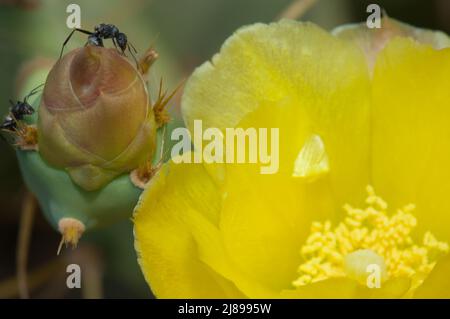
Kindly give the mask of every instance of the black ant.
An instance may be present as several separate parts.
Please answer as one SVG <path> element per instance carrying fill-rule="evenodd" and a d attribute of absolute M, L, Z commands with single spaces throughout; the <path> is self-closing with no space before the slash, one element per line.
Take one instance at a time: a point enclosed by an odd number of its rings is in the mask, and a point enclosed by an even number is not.
<path fill-rule="evenodd" d="M 137 60 L 134 54 L 137 54 L 137 51 L 133 45 L 128 41 L 127 37 L 124 33 L 120 32 L 118 28 L 112 24 L 108 24 L 102 23 L 94 27 L 94 32 L 78 28 L 74 28 L 64 42 L 61 50 L 60 57 L 61 58 L 65 47 L 68 42 L 76 30 L 77 31 L 88 35 L 88 37 L 86 45 L 90 44 L 91 45 L 103 47 L 103 39 L 111 39 L 116 49 L 120 48 L 121 53 L 126 56 L 125 52 L 128 48 L 128 50 L 137 64 L 138 64 Z"/>
<path fill-rule="evenodd" d="M 2 124 L 0 124 L 0 129 L 8 131 L 15 131 L 17 128 L 17 122 L 23 120 L 25 115 L 33 115 L 34 111 L 33 107 L 29 104 L 27 100 L 32 96 L 39 92 L 39 89 L 45 84 L 41 84 L 35 88 L 21 101 L 14 102 L 10 99 L 9 101 L 11 105 L 9 114 L 5 118 Z"/>

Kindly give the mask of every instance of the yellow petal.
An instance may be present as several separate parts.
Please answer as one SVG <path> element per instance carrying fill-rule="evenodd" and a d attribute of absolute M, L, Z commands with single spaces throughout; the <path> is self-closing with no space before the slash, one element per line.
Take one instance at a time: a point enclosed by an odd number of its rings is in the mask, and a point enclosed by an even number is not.
<path fill-rule="evenodd" d="M 354 298 L 358 285 L 356 281 L 345 278 L 332 278 L 303 286 L 298 288 L 294 290 L 286 290 L 281 293 L 281 298 L 320 299 L 347 299 Z"/>
<path fill-rule="evenodd" d="M 447 198 L 450 191 L 450 76 L 450 49 L 435 50 L 429 46 L 419 44 L 409 39 L 396 38 L 379 54 L 375 69 L 373 89 L 373 147 L 372 151 L 373 163 L 372 175 L 375 188 L 392 207 L 401 207 L 411 202 L 417 205 L 415 215 L 419 221 L 416 234 L 421 234 L 429 230 L 440 240 L 450 241 L 450 202 Z"/>
<path fill-rule="evenodd" d="M 281 132 L 289 131 L 293 134 L 291 140 L 295 143 L 296 137 L 303 133 L 293 120 L 289 122 L 299 110 L 294 104 L 286 105 L 274 105 L 261 107 L 244 118 L 238 127 L 265 127 L 270 124 L 281 129 L 280 138 L 280 147 L 286 146 L 285 150 L 280 150 L 280 172 L 275 174 L 260 174 L 259 165 L 251 164 L 226 164 L 226 181 L 223 187 L 224 199 L 220 222 L 220 228 L 226 250 L 233 262 L 246 277 L 262 284 L 269 289 L 279 291 L 290 287 L 292 280 L 296 278 L 300 257 L 299 251 L 305 239 L 312 221 L 333 218 L 334 206 L 329 176 L 325 176 L 309 184 L 292 176 L 295 154 L 289 150 L 289 144 L 284 142 L 291 138 Z M 283 153 L 290 157 L 290 165 L 285 164 Z"/>
<path fill-rule="evenodd" d="M 425 280 L 423 284 L 418 287 L 414 295 L 415 298 L 435 298 L 450 299 L 450 279 L 449 275 L 450 271 L 450 255 L 447 255 L 438 262 Z"/>
<path fill-rule="evenodd" d="M 218 221 L 218 216 L 220 200 L 214 184 L 201 165 L 189 164 L 182 164 L 174 165 L 166 164 L 151 181 L 141 197 L 140 202 L 136 208 L 134 217 L 135 229 L 135 245 L 139 255 L 139 262 L 146 279 L 156 296 L 160 298 L 222 298 L 241 297 L 242 295 L 231 282 L 218 274 L 200 259 L 198 245 L 192 231 L 189 226 L 194 224 L 188 220 L 194 214 L 198 214 L 200 219 L 206 224 L 215 225 Z M 197 229 L 196 233 L 202 231 Z"/>
<path fill-rule="evenodd" d="M 408 278 L 394 278 L 382 283 L 381 288 L 369 288 L 365 286 L 360 285 L 355 293 L 354 298 L 365 299 L 391 299 L 402 298 L 407 293 L 411 286 L 411 280 Z"/>
<path fill-rule="evenodd" d="M 226 249 L 233 261 L 246 276 L 274 290 L 289 287 L 292 280 L 296 278 L 296 268 L 300 262 L 299 249 L 304 240 L 311 221 L 329 217 L 346 202 L 357 203 L 364 198 L 363 192 L 369 177 L 369 112 L 370 90 L 369 77 L 363 54 L 357 47 L 333 37 L 316 26 L 292 21 L 284 21 L 268 25 L 258 24 L 241 29 L 227 41 L 218 55 L 198 69 L 188 82 L 183 99 L 183 113 L 187 126 L 193 131 L 193 120 L 202 119 L 204 127 L 217 127 L 223 130 L 228 127 L 257 128 L 279 128 L 280 142 L 279 174 L 261 176 L 258 165 L 248 164 L 226 165 L 226 179 L 224 207 L 220 225 Z M 317 135 L 323 143 L 322 151 L 326 153 L 330 168 L 329 173 L 312 184 L 300 178 L 293 177 L 296 160 L 310 137 Z M 318 165 L 304 165 L 311 169 Z"/>
<path fill-rule="evenodd" d="M 182 102 L 183 117 L 188 128 L 193 132 L 193 120 L 203 119 L 203 127 L 217 127 L 223 130 L 228 127 L 241 126 L 240 122 L 254 110 L 265 108 L 245 125 L 251 127 L 280 127 L 280 170 L 292 175 L 296 159 L 308 137 L 314 134 L 321 138 L 328 156 L 333 187 L 338 207 L 347 202 L 355 203 L 364 197 L 364 187 L 368 183 L 369 169 L 369 123 L 370 81 L 364 56 L 357 46 L 346 41 L 337 39 L 313 24 L 285 20 L 269 25 L 257 24 L 241 28 L 225 42 L 220 52 L 196 70 L 187 83 Z"/>
<path fill-rule="evenodd" d="M 386 282 L 379 288 L 369 288 L 360 284 L 356 281 L 348 278 L 333 278 L 325 280 L 299 287 L 294 290 L 283 290 L 280 297 L 285 298 L 323 299 L 359 299 L 380 298 L 384 299 L 391 298 L 400 298 L 407 292 L 410 287 L 410 280 L 405 278 L 393 279 Z"/>
<path fill-rule="evenodd" d="M 329 167 L 328 156 L 322 140 L 318 135 L 313 134 L 306 140 L 304 145 L 298 155 L 295 161 L 293 175 L 294 177 L 298 177 L 303 179 L 306 181 L 311 181 L 321 176 L 321 175 L 329 173 Z"/>
<path fill-rule="evenodd" d="M 266 286 L 261 282 L 243 272 L 234 262 L 230 255 L 234 255 L 234 252 L 228 252 L 224 246 L 220 230 L 216 226 L 209 222 L 197 212 L 187 207 L 185 212 L 186 216 L 185 221 L 186 227 L 191 233 L 197 245 L 199 259 L 219 274 L 233 282 L 238 289 L 248 297 L 253 298 L 273 298 L 279 292 Z"/>

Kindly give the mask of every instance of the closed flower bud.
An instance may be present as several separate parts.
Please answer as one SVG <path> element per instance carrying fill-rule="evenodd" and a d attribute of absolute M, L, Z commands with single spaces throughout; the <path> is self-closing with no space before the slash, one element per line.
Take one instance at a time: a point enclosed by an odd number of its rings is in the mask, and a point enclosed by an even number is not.
<path fill-rule="evenodd" d="M 419 43 L 431 45 L 434 49 L 441 49 L 450 46 L 450 39 L 444 32 L 418 28 L 407 24 L 389 17 L 385 14 L 381 21 L 381 28 L 368 28 L 366 23 L 354 24 L 350 24 L 337 27 L 333 32 L 335 36 L 353 41 L 362 49 L 366 57 L 370 72 L 373 73 L 377 56 L 390 41 L 396 37 L 404 37 L 413 39 Z"/>
<path fill-rule="evenodd" d="M 53 67 L 48 76 L 39 109 L 38 126 L 38 135 L 39 151 L 44 159 L 54 167 L 66 169 L 74 182 L 86 190 L 97 190 L 119 175 L 133 170 L 153 156 L 155 145 L 156 126 L 144 80 L 138 70 L 125 58 L 115 50 L 91 46 L 87 46 L 68 53 Z"/>

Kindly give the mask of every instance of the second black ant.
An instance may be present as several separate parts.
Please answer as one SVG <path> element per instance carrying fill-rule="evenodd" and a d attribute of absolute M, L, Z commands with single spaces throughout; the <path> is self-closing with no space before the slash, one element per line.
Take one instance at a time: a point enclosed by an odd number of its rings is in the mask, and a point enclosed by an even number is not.
<path fill-rule="evenodd" d="M 41 84 L 29 92 L 22 101 L 19 100 L 15 102 L 11 100 L 9 101 L 11 105 L 10 110 L 8 114 L 0 125 L 0 130 L 14 135 L 20 138 L 15 140 L 20 142 L 17 145 L 24 147 L 35 142 L 36 138 L 35 130 L 29 126 L 22 122 L 26 115 L 32 115 L 35 111 L 33 107 L 29 104 L 28 99 L 40 91 L 40 88 L 45 84 Z M 6 138 L 0 133 L 0 137 L 7 142 L 8 142 Z"/>
<path fill-rule="evenodd" d="M 39 92 L 39 89 L 45 84 L 41 84 L 35 88 L 21 101 L 14 102 L 11 100 L 9 100 L 11 106 L 9 114 L 5 118 L 2 124 L 0 124 L 0 129 L 11 131 L 17 128 L 17 122 L 23 120 L 25 115 L 33 115 L 34 111 L 33 107 L 29 104 L 27 100 L 32 96 Z"/>

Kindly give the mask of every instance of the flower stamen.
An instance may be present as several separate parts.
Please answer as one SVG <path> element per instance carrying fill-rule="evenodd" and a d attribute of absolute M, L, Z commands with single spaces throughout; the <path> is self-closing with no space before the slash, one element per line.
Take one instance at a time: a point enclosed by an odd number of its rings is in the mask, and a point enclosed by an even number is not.
<path fill-rule="evenodd" d="M 311 232 L 300 252 L 304 261 L 298 268 L 299 277 L 292 284 L 297 287 L 330 278 L 343 277 L 349 277 L 362 282 L 360 266 L 367 260 L 380 260 L 381 266 L 385 268 L 386 278 L 408 277 L 412 279 L 412 288 L 417 287 L 433 268 L 437 260 L 443 255 L 449 252 L 448 244 L 437 240 L 434 235 L 429 232 L 425 233 L 421 245 L 414 242 L 411 233 L 417 225 L 417 221 L 413 214 L 415 206 L 410 204 L 400 209 L 390 217 L 387 212 L 388 205 L 381 197 L 377 196 L 373 188 L 368 185 L 367 190 L 368 196 L 365 202 L 369 205 L 364 209 L 355 208 L 347 204 L 343 206 L 347 214 L 343 222 L 333 229 L 330 221 L 320 222 L 314 222 L 311 227 Z"/>

